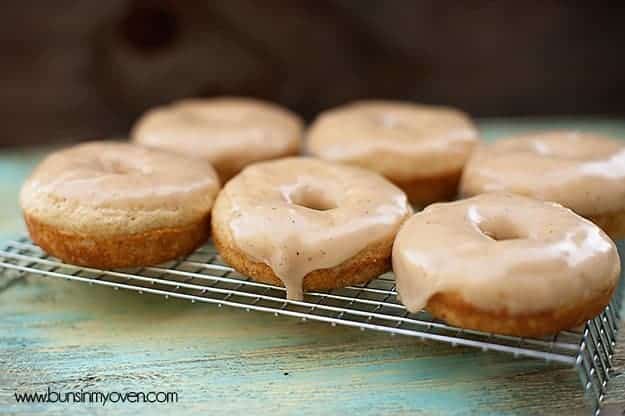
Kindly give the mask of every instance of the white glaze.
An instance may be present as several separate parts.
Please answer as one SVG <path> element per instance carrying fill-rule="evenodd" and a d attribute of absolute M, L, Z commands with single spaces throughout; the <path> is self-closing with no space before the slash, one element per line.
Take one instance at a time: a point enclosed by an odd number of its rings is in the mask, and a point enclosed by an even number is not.
<path fill-rule="evenodd" d="M 556 202 L 572 209 L 580 215 L 589 216 L 610 213 L 617 213 L 625 210 L 625 142 L 594 134 L 565 131 L 554 131 L 525 135 L 497 141 L 491 144 L 485 144 L 477 148 L 467 163 L 461 182 L 461 195 L 470 196 L 485 192 L 504 191 L 530 196 L 537 199 Z"/>
<path fill-rule="evenodd" d="M 103 141 L 77 145 L 51 154 L 40 163 L 22 187 L 20 199 L 22 207 L 26 213 L 36 215 L 40 221 L 78 232 L 93 232 L 109 234 L 121 229 L 127 232 L 139 232 L 164 226 L 186 225 L 208 214 L 219 187 L 219 181 L 213 168 L 207 163 L 128 143 Z"/>
<path fill-rule="evenodd" d="M 226 97 L 207 99 L 187 99 L 150 110 L 137 122 L 132 131 L 133 140 L 140 144 L 182 154 L 186 156 L 206 159 L 216 168 L 223 182 L 249 163 L 297 153 L 300 144 L 303 128 L 302 121 L 294 114 L 283 108 L 271 103 L 249 98 Z"/>
<path fill-rule="evenodd" d="M 620 263 L 615 245 L 606 234 L 593 224 L 558 204 L 539 201 L 516 195 L 494 192 L 455 202 L 431 205 L 405 222 L 397 235 L 393 249 L 393 266 L 402 303 L 412 312 L 421 310 L 435 293 L 457 293 L 467 302 L 485 310 L 498 311 L 504 310 L 512 314 L 520 314 L 552 310 L 591 300 L 616 284 L 620 271 Z"/>
<path fill-rule="evenodd" d="M 237 247 L 256 261 L 266 263 L 284 283 L 289 299 L 300 299 L 302 295 L 303 278 L 312 271 L 337 266 L 371 245 L 393 238 L 401 223 L 411 211 L 404 193 L 378 174 L 358 168 L 345 166 L 310 158 L 287 158 L 276 161 L 259 163 L 246 168 L 226 185 L 219 197 L 226 199 L 229 207 L 227 218 L 214 219 L 227 226 Z"/>
<path fill-rule="evenodd" d="M 310 153 L 323 159 L 352 164 L 371 169 L 394 180 L 409 180 L 417 178 L 435 176 L 461 170 L 477 140 L 477 130 L 466 114 L 453 108 L 422 105 L 404 102 L 382 101 L 372 101 L 359 101 L 323 112 L 312 125 L 308 134 L 308 149 Z"/>

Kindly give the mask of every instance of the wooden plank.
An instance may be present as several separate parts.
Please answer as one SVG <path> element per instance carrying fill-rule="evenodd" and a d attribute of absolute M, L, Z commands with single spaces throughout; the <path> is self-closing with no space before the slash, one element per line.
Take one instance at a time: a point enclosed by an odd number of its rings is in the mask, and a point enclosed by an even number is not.
<path fill-rule="evenodd" d="M 240 311 L 160 298 L 62 281 L 28 278 L 0 292 L 0 414 L 65 413 L 89 414 L 110 412 L 132 415 L 136 412 L 266 414 L 462 414 L 587 414 L 576 372 L 571 368 L 530 359 L 516 359 L 506 354 L 490 353 L 374 333 Z M 53 390 L 146 391 L 178 391 L 179 403 L 167 405 L 116 404 L 33 405 L 15 403 L 14 391 L 44 391 L 49 385 Z M 16 196 L 20 183 L 42 151 L 0 153 L 0 239 L 21 229 Z M 625 355 L 622 342 L 616 356 L 617 365 L 606 402 L 611 406 L 623 404 Z M 535 122 L 512 124 L 508 121 L 488 122 L 484 131 L 487 139 L 544 124 Z M 625 123 L 582 124 L 584 128 L 612 129 L 616 133 L 625 132 Z"/>
<path fill-rule="evenodd" d="M 330 413 L 391 414 L 437 413 L 452 414 L 468 411 L 484 414 L 513 411 L 524 414 L 548 413 L 557 414 L 573 409 L 582 412 L 583 406 L 577 375 L 569 368 L 529 359 L 515 359 L 506 354 L 489 353 L 379 334 L 287 319 L 276 319 L 272 316 L 200 305 L 67 282 L 31 279 L 0 294 L 0 313 L 0 359 L 6 372 L 0 399 L 0 411 L 34 411 L 36 407 L 10 403 L 13 390 L 45 390 L 48 386 L 56 390 L 176 390 L 181 400 L 172 410 L 268 413 L 287 414 L 295 412 L 306 414 Z M 114 407 L 117 413 L 130 414 L 136 411 L 136 405 Z M 88 407 L 75 405 L 71 412 L 88 413 Z"/>

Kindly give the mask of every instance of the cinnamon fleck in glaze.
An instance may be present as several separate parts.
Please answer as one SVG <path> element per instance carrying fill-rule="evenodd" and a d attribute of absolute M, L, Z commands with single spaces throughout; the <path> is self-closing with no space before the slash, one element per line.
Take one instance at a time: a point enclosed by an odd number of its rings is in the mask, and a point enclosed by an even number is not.
<path fill-rule="evenodd" d="M 559 309 L 589 301 L 615 286 L 620 272 L 619 256 L 612 240 L 598 227 L 562 206 L 512 194 L 492 193 L 454 202 L 431 205 L 405 222 L 398 233 L 393 249 L 393 266 L 402 303 L 411 311 L 415 312 L 425 307 L 432 296 L 438 293 L 459 294 L 463 301 L 483 310 L 502 311 L 515 315 Z"/>
<path fill-rule="evenodd" d="M 214 216 L 214 220 L 228 227 L 234 241 L 240 250 L 256 261 L 266 263 L 282 281 L 287 290 L 287 296 L 292 299 L 301 299 L 303 278 L 312 271 L 334 267 L 354 256 L 366 247 L 393 237 L 402 222 L 411 211 L 403 192 L 376 173 L 310 158 L 287 158 L 275 161 L 259 163 L 246 168 L 226 185 L 219 197 L 227 199 L 228 209 L 225 218 Z"/>

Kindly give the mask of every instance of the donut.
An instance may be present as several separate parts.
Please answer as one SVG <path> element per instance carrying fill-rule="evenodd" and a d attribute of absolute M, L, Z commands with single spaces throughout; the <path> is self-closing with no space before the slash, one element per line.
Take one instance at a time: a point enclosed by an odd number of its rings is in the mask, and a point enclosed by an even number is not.
<path fill-rule="evenodd" d="M 465 197 L 487 192 L 504 191 L 528 196 L 542 200 L 557 202 L 596 223 L 614 239 L 625 238 L 625 142 L 601 135 L 571 131 L 549 131 L 522 135 L 496 141 L 478 147 L 468 161 L 461 180 L 460 193 Z"/>
<path fill-rule="evenodd" d="M 467 115 L 456 109 L 400 102 L 371 100 L 373 101 L 358 101 L 321 113 L 313 123 L 307 135 L 309 153 L 322 159 L 360 166 L 380 173 L 403 190 L 414 205 L 423 206 L 433 202 L 453 199 L 457 193 L 458 184 L 464 164 L 477 141 L 478 131 Z"/>
<path fill-rule="evenodd" d="M 161 263 L 189 253 L 207 240 L 210 230 L 210 210 L 219 188 L 218 178 L 213 168 L 207 163 L 127 143 L 108 141 L 81 144 L 51 154 L 40 163 L 21 189 L 20 201 L 25 221 L 32 240 L 48 253 L 68 263 L 102 269 L 143 266 Z"/>
<path fill-rule="evenodd" d="M 409 311 L 415 312 L 425 308 L 430 314 L 455 326 L 488 332 L 519 336 L 542 336 L 577 326 L 601 312 L 610 301 L 620 274 L 620 260 L 614 243 L 598 226 L 558 204 L 507 193 L 490 193 L 454 202 L 433 204 L 406 221 L 398 233 L 393 248 L 393 266 L 399 298 Z"/>
<path fill-rule="evenodd" d="M 303 132 L 303 122 L 294 114 L 283 108 L 271 103 L 249 98 L 229 97 L 206 99 L 187 99 L 150 110 L 140 118 L 132 128 L 131 136 L 133 141 L 139 144 L 206 160 L 214 166 L 223 184 L 250 163 L 298 154 Z"/>
<path fill-rule="evenodd" d="M 212 211 L 212 238 L 222 258 L 238 271 L 258 281 L 285 287 L 288 299 L 302 299 L 303 290 L 326 290 L 365 282 L 390 269 L 390 253 L 395 234 L 403 220 L 412 212 L 403 192 L 378 174 L 370 171 L 305 157 L 294 157 L 251 165 L 229 181 L 219 194 Z"/>

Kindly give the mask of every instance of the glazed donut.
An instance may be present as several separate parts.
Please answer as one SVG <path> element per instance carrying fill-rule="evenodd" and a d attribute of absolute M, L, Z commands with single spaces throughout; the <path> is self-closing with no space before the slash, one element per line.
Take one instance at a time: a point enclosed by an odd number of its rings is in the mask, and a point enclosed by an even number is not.
<path fill-rule="evenodd" d="M 385 176 L 407 193 L 409 200 L 415 205 L 424 206 L 432 202 L 451 199 L 456 196 L 458 184 L 464 164 L 477 141 L 477 130 L 469 118 L 462 112 L 452 108 L 428 106 L 402 102 L 382 101 L 359 101 L 321 113 L 308 131 L 308 152 L 323 159 L 356 165 L 373 170 Z"/>
<path fill-rule="evenodd" d="M 143 145 L 182 154 L 186 156 L 206 159 L 215 167 L 223 184 L 247 165 L 254 162 L 298 154 L 303 130 L 303 123 L 298 117 L 289 111 L 274 104 L 250 98 L 221 97 L 209 99 L 187 99 L 148 111 L 134 126 L 131 134 L 133 141 Z"/>
<path fill-rule="evenodd" d="M 614 239 L 625 238 L 625 142 L 600 135 L 567 131 L 554 131 L 528 134 L 501 140 L 478 147 L 468 161 L 461 182 L 461 195 L 470 196 L 485 192 L 504 191 L 520 194 L 543 200 L 557 202 L 596 223 Z"/>
<path fill-rule="evenodd" d="M 247 167 L 227 184 L 219 194 L 212 212 L 213 240 L 222 258 L 240 272 L 262 282 L 285 286 L 289 299 L 302 299 L 303 290 L 317 290 L 337 288 L 368 281 L 389 270 L 391 249 L 395 234 L 401 223 L 412 212 L 405 195 L 402 191 L 374 172 L 315 159 L 300 157 L 260 163 Z"/>
<path fill-rule="evenodd" d="M 597 226 L 558 204 L 540 201 L 517 195 L 502 193 L 492 193 L 454 202 L 431 205 L 405 222 L 398 233 L 393 249 L 393 267 L 400 299 L 410 312 L 415 312 L 425 307 L 432 315 L 456 326 L 483 331 L 520 336 L 540 336 L 571 328 L 600 313 L 609 302 L 617 284 L 620 273 L 620 262 L 616 247 L 610 238 Z"/>
<path fill-rule="evenodd" d="M 68 263 L 106 269 L 110 268 L 142 266 L 160 263 L 191 252 L 205 241 L 209 234 L 209 215 L 219 184 L 215 170 L 207 163 L 122 142 L 103 141 L 83 144 L 53 153 L 42 161 L 22 187 L 20 200 L 26 224 L 32 240 L 48 253 Z"/>

